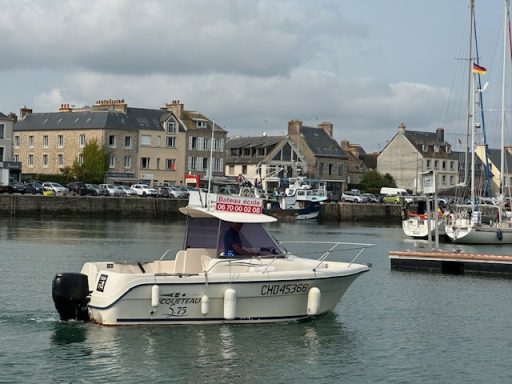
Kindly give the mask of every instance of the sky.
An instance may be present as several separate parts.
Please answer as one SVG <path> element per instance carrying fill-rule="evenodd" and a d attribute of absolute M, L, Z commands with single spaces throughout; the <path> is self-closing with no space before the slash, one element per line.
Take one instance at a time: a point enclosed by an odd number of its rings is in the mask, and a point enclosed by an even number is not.
<path fill-rule="evenodd" d="M 445 128 L 445 138 L 454 145 L 459 141 L 456 131 L 466 117 L 461 110 L 463 87 L 454 81 L 455 75 L 467 61 L 461 59 L 467 56 L 468 0 L 203 0 L 36 0 L 0 0 L 0 112 L 7 114 L 26 106 L 37 112 L 54 112 L 64 103 L 79 107 L 92 104 L 101 99 L 123 99 L 132 107 L 156 109 L 176 98 L 183 103 L 185 109 L 199 111 L 227 130 L 229 136 L 285 135 L 289 119 L 301 119 L 304 125 L 313 126 L 325 121 L 334 123 L 334 139 L 361 145 L 368 152 L 382 150 L 403 122 L 409 130 L 434 132 L 439 126 Z M 477 1 L 476 12 L 480 63 L 488 68 L 499 58 L 497 43 L 503 23 L 502 0 Z M 488 76 L 493 86 L 495 76 Z"/>

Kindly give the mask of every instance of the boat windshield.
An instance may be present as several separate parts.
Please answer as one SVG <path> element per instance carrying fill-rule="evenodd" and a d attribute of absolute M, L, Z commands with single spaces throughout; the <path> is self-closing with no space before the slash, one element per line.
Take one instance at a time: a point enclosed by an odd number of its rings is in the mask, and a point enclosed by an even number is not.
<path fill-rule="evenodd" d="M 186 248 L 201 248 L 218 249 L 220 254 L 224 249 L 223 238 L 225 233 L 229 228 L 229 222 L 221 221 L 215 218 L 189 218 L 186 237 Z M 245 223 L 240 231 L 240 236 L 243 248 L 257 248 L 271 252 L 273 250 L 278 253 L 282 253 L 276 242 L 266 231 L 261 223 Z"/>

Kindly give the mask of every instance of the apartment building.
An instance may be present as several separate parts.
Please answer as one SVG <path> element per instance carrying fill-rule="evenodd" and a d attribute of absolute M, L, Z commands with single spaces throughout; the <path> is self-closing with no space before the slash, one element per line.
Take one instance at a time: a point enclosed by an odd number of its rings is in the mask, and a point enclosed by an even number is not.
<path fill-rule="evenodd" d="M 71 166 L 74 160 L 82 161 L 83 157 L 82 152 L 87 142 L 95 139 L 108 155 L 108 170 L 105 176 L 105 182 L 121 183 L 142 182 L 152 185 L 166 184 L 171 185 L 179 185 L 184 183 L 185 175 L 198 173 L 202 176 L 209 167 L 209 158 L 204 162 L 204 150 L 200 151 L 190 143 L 200 141 L 203 149 L 207 147 L 209 152 L 210 139 L 203 138 L 213 136 L 214 141 L 213 164 L 215 165 L 213 175 L 223 175 L 223 169 L 218 170 L 224 159 L 223 145 L 226 137 L 226 131 L 212 123 L 207 117 L 197 112 L 184 110 L 184 105 L 177 100 L 171 102 L 158 109 L 149 109 L 129 107 L 123 98 L 119 100 L 99 100 L 92 106 L 76 108 L 67 104 L 62 104 L 58 112 L 42 113 L 33 113 L 31 109 L 26 108 L 20 109 L 20 118 L 13 128 L 13 153 L 25 165 L 24 172 L 32 174 L 59 174 L 64 167 Z M 194 165 L 201 162 L 201 169 Z"/>
<path fill-rule="evenodd" d="M 16 119 L 16 116 L 12 114 L 6 115 L 0 112 L 0 176 L 1 174 L 0 183 L 11 181 L 16 181 L 20 180 L 21 168 L 21 164 L 12 154 L 12 132 L 14 123 Z"/>

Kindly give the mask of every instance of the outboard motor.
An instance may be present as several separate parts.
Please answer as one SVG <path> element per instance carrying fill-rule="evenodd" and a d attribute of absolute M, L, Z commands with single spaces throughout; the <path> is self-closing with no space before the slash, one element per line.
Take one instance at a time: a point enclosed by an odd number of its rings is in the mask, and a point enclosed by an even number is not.
<path fill-rule="evenodd" d="M 86 275 L 78 273 L 58 273 L 53 280 L 52 285 L 52 295 L 55 306 L 59 314 L 61 319 L 66 321 L 71 319 L 78 320 L 89 321 L 88 309 L 89 295 L 88 279 Z"/>

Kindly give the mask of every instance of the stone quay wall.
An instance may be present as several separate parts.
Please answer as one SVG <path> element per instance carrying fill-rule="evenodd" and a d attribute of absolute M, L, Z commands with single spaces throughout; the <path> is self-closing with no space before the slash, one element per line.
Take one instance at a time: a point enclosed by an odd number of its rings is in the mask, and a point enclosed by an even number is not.
<path fill-rule="evenodd" d="M 402 220 L 402 206 L 399 204 L 376 204 L 348 203 L 344 202 L 340 203 L 322 204 L 319 216 L 319 222 L 352 222 L 356 221 L 367 222 L 375 222 L 400 224 Z"/>

